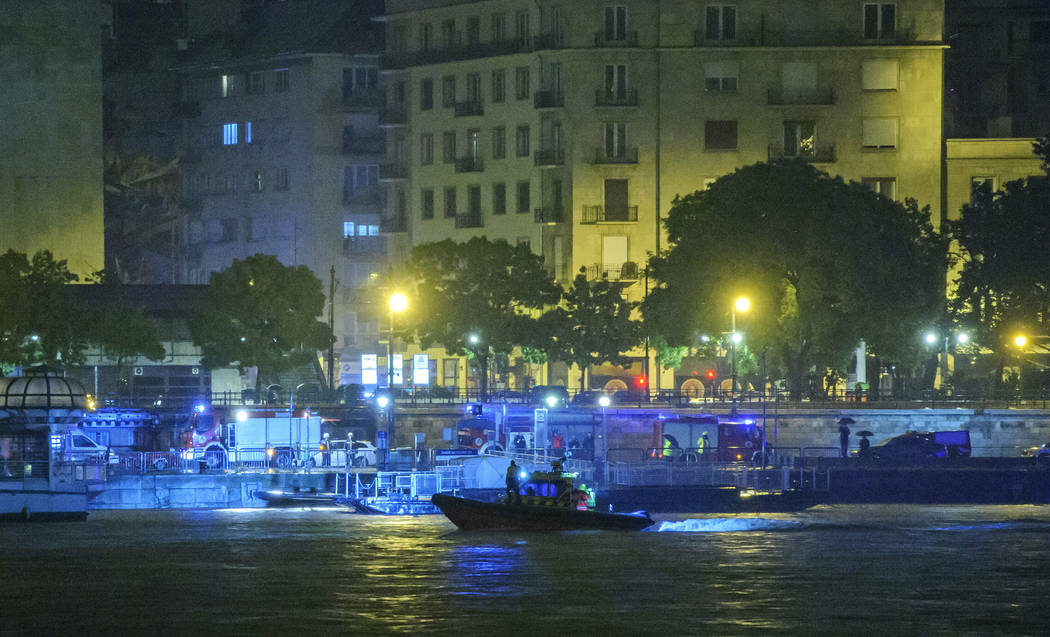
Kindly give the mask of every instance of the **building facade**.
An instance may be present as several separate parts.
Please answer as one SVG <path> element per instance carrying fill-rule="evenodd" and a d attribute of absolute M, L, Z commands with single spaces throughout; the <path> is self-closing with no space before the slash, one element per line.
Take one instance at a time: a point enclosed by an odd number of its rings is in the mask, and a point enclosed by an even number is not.
<path fill-rule="evenodd" d="M 446 238 L 462 241 L 476 234 L 530 245 L 559 281 L 566 282 L 582 269 L 591 277 L 623 281 L 631 301 L 645 297 L 644 266 L 648 256 L 667 247 L 661 224 L 677 195 L 685 195 L 742 166 L 781 157 L 798 157 L 847 180 L 861 181 L 894 199 L 914 198 L 941 217 L 943 3 L 939 0 L 904 0 L 896 2 L 761 0 L 732 2 L 627 0 L 617 2 L 389 0 L 386 4 L 387 56 L 384 66 L 390 119 L 387 168 L 379 174 L 387 189 L 386 225 L 400 241 L 413 245 Z M 670 372 L 653 385 L 673 386 Z"/>
<path fill-rule="evenodd" d="M 50 250 L 57 259 L 66 259 L 70 270 L 82 277 L 104 268 L 101 31 L 107 18 L 101 3 L 78 0 L 13 0 L 0 3 L 0 74 L 4 87 L 4 98 L 0 104 L 0 150 L 0 219 L 4 228 L 0 235 L 0 251 L 11 249 L 31 255 L 40 249 Z"/>

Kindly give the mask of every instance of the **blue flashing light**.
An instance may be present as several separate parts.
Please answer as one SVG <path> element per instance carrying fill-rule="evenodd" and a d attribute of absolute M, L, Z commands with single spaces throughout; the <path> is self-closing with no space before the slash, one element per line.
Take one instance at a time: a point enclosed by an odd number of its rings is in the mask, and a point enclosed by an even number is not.
<path fill-rule="evenodd" d="M 523 479 L 527 478 L 528 475 L 526 471 L 525 472 L 524 470 L 520 472 L 520 478 Z"/>
<path fill-rule="evenodd" d="M 751 419 L 745 419 L 743 423 L 749 425 L 754 424 L 755 421 Z"/>
<path fill-rule="evenodd" d="M 202 414 L 204 413 L 206 408 L 204 404 L 196 404 L 194 408 L 194 410 L 198 413 Z"/>

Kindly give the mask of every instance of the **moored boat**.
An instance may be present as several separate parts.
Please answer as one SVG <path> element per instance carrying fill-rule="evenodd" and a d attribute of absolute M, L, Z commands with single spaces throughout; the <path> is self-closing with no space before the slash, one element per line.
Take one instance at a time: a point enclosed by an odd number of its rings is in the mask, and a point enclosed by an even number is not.
<path fill-rule="evenodd" d="M 432 495 L 432 502 L 461 530 L 498 529 L 537 530 L 565 530 L 586 529 L 638 531 L 652 525 L 654 521 L 643 512 L 626 514 L 593 511 L 593 499 L 586 490 L 574 488 L 573 481 L 575 474 L 561 472 L 560 465 L 556 464 L 550 472 L 533 472 L 528 481 L 517 487 L 516 493 L 507 495 L 501 502 L 484 502 L 442 493 Z"/>

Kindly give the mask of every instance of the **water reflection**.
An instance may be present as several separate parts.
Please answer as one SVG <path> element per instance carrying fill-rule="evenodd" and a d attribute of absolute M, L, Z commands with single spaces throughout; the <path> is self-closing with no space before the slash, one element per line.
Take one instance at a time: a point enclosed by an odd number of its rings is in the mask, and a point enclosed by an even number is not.
<path fill-rule="evenodd" d="M 506 597 L 520 595 L 524 589 L 524 552 L 520 546 L 504 546 L 493 544 L 461 545 L 452 548 L 449 555 L 451 570 L 449 574 L 449 582 L 452 594 L 479 597 Z"/>

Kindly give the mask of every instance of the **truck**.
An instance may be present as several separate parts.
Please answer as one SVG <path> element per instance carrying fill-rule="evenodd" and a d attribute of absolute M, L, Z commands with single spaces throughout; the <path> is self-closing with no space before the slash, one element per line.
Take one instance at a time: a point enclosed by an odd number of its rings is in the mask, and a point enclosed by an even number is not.
<path fill-rule="evenodd" d="M 320 447 L 322 418 L 305 410 L 288 411 L 240 409 L 230 414 L 204 409 L 194 412 L 191 429 L 183 434 L 183 460 L 203 462 L 201 469 L 223 469 L 230 462 L 285 469 L 304 464 Z"/>

